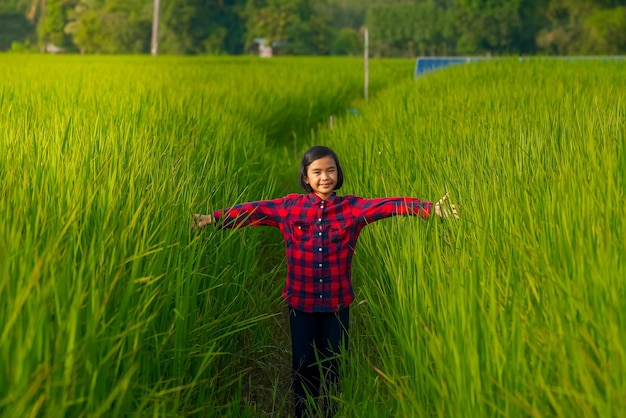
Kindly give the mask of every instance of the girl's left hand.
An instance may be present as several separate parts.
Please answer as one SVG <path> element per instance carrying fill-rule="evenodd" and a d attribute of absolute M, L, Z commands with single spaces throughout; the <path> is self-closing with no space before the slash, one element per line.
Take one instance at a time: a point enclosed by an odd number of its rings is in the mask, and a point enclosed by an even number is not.
<path fill-rule="evenodd" d="M 447 193 L 435 204 L 435 214 L 440 217 L 444 218 L 448 218 L 452 215 L 454 218 L 459 219 L 459 217 L 455 205 L 449 202 L 449 208 L 444 207 L 444 203 L 448 200 L 449 192 L 445 192 Z"/>

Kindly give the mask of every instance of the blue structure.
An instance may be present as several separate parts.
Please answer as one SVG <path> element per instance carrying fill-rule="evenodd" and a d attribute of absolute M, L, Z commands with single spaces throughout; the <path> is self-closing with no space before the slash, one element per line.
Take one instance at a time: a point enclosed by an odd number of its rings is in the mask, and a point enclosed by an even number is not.
<path fill-rule="evenodd" d="M 501 59 L 503 58 L 485 57 L 478 56 L 474 57 L 419 57 L 416 61 L 414 76 L 418 77 L 441 68 L 453 65 L 484 61 L 494 59 Z M 626 58 L 623 56 L 529 56 L 525 57 L 522 56 L 518 57 L 518 61 L 542 59 L 582 60 L 601 60 L 622 61 Z"/>
<path fill-rule="evenodd" d="M 416 60 L 415 72 L 413 76 L 417 77 L 447 66 L 482 61 L 490 59 L 490 57 L 421 57 Z"/>

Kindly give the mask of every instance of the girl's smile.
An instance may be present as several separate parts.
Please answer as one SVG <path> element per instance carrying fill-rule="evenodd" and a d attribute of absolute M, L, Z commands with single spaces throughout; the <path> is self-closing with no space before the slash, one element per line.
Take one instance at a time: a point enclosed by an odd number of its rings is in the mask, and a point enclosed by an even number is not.
<path fill-rule="evenodd" d="M 304 180 L 306 184 L 310 185 L 315 194 L 322 199 L 327 199 L 333 192 L 337 184 L 338 174 L 335 160 L 330 156 L 326 156 L 312 162 L 307 168 L 307 172 Z"/>

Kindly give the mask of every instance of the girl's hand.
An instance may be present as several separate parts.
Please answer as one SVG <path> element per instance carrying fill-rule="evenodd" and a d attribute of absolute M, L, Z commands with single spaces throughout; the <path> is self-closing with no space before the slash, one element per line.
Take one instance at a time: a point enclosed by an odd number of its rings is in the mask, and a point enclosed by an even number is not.
<path fill-rule="evenodd" d="M 212 223 L 213 221 L 212 215 L 205 215 L 195 214 L 192 220 L 192 225 L 191 227 L 194 231 Z"/>
<path fill-rule="evenodd" d="M 435 214 L 440 217 L 445 218 L 449 218 L 452 214 L 456 219 L 460 219 L 459 218 L 455 205 L 449 202 L 449 208 L 445 208 L 444 204 L 447 200 L 449 196 L 449 192 L 445 192 L 447 193 L 435 204 Z"/>

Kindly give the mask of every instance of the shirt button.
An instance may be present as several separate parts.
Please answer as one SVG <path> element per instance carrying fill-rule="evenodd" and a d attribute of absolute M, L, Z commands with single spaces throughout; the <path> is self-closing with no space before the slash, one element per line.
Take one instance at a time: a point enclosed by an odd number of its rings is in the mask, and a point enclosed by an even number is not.
<path fill-rule="evenodd" d="M 321 246 L 318 250 L 320 253 L 322 250 Z"/>
<path fill-rule="evenodd" d="M 321 222 L 323 220 L 320 218 L 318 218 L 318 222 Z"/>
<path fill-rule="evenodd" d="M 320 293 L 320 298 L 324 298 L 323 297 Z"/>
<path fill-rule="evenodd" d="M 322 263 L 321 262 L 318 266 L 321 268 L 322 267 Z"/>
<path fill-rule="evenodd" d="M 319 282 L 322 283 L 323 281 L 323 279 L 320 279 Z"/>
<path fill-rule="evenodd" d="M 322 232 L 319 232 L 319 236 L 322 236 Z"/>

